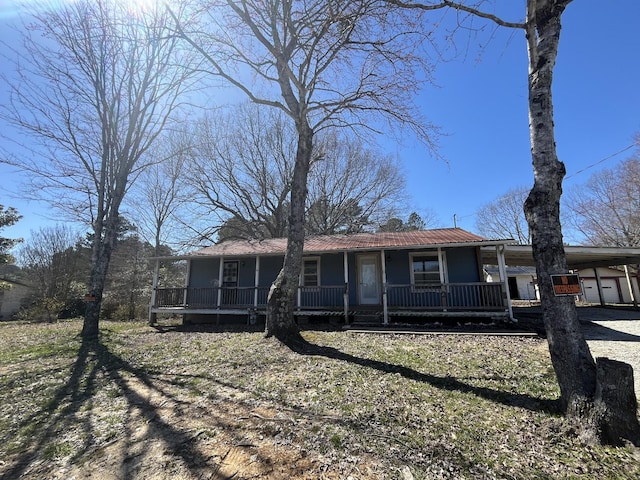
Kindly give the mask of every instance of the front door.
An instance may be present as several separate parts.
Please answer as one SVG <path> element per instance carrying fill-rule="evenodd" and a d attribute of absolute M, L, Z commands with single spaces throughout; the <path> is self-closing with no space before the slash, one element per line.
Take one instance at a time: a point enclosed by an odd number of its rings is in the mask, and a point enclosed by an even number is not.
<path fill-rule="evenodd" d="M 224 305 L 235 305 L 237 301 L 238 273 L 238 261 L 225 261 L 223 264 L 222 303 Z"/>
<path fill-rule="evenodd" d="M 380 305 L 381 284 L 379 264 L 379 257 L 376 255 L 359 255 L 357 258 L 359 291 L 359 305 Z"/>

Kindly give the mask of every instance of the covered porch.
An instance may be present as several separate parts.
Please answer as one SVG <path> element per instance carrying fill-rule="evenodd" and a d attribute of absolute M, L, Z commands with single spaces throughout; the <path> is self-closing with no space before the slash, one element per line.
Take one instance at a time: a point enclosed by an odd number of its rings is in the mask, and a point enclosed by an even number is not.
<path fill-rule="evenodd" d="M 476 317 L 509 318 L 509 309 L 504 297 L 504 284 L 496 282 L 476 282 L 460 284 L 443 284 L 437 287 L 417 288 L 413 285 L 384 284 L 382 305 L 349 305 L 349 284 L 331 286 L 307 287 L 299 286 L 295 306 L 294 314 L 304 316 L 342 316 L 346 324 L 363 315 L 380 315 L 383 324 L 388 324 L 390 317 L 420 316 L 425 317 Z M 207 287 L 159 288 L 155 290 L 155 298 L 152 313 L 178 314 L 265 315 L 269 287 Z"/>
<path fill-rule="evenodd" d="M 294 312 L 296 316 L 338 318 L 347 325 L 364 319 L 369 323 L 384 325 L 407 318 L 483 318 L 513 320 L 503 250 L 508 240 L 489 241 L 485 239 L 429 244 L 414 234 L 430 232 L 413 232 L 413 242 L 403 245 L 396 234 L 391 238 L 377 234 L 359 234 L 328 237 L 319 242 L 315 238 L 305 244 L 302 272 L 296 294 Z M 160 286 L 156 274 L 150 308 L 150 322 L 154 322 L 158 314 L 178 314 L 186 316 L 226 315 L 245 316 L 250 323 L 266 313 L 269 289 L 281 266 L 285 245 L 279 238 L 261 242 L 212 246 L 198 254 L 163 259 L 186 261 L 185 283 L 179 287 Z M 481 247 L 490 248 L 498 263 L 501 281 L 483 282 Z M 252 254 L 250 249 L 261 250 Z M 461 236 L 457 228 L 454 234 Z"/>

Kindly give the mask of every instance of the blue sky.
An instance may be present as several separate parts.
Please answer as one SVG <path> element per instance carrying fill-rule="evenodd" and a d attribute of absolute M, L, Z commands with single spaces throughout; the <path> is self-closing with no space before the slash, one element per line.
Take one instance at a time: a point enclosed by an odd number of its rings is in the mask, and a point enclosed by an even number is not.
<path fill-rule="evenodd" d="M 514 187 L 531 185 L 533 181 L 530 153 L 527 108 L 527 64 L 525 38 L 522 32 L 500 31 L 481 55 L 472 54 L 463 62 L 451 62 L 439 66 L 436 76 L 442 88 L 424 91 L 421 100 L 424 111 L 434 123 L 441 125 L 450 135 L 442 139 L 440 152 L 448 158 L 448 165 L 424 157 L 419 150 L 402 152 L 410 189 L 418 206 L 434 208 L 446 227 L 453 225 L 453 215 L 457 214 L 458 226 L 474 231 L 476 206 L 490 201 Z M 640 3 L 636 0 L 599 1 L 579 0 L 570 4 L 565 13 L 553 91 L 558 156 L 567 166 L 565 187 L 584 182 L 598 169 L 611 166 L 633 153 L 633 149 L 580 173 L 576 173 L 632 144 L 636 133 L 640 133 L 640 37 L 636 32 L 640 19 Z"/>
<path fill-rule="evenodd" d="M 415 210 L 428 209 L 439 215 L 441 226 L 453 226 L 453 215 L 457 216 L 457 226 L 474 231 L 476 208 L 515 187 L 531 185 L 533 177 L 530 155 L 527 109 L 527 65 L 525 40 L 523 32 L 501 29 L 493 34 L 490 43 L 481 50 L 471 39 L 466 54 L 438 66 L 435 75 L 438 87 L 427 87 L 420 95 L 418 101 L 426 117 L 448 134 L 440 140 L 440 152 L 447 162 L 433 158 L 427 150 L 409 141 L 402 145 L 386 143 L 382 147 L 401 161 Z M 634 153 L 632 149 L 598 164 L 603 159 L 631 145 L 640 128 L 640 37 L 637 33 L 640 16 L 640 2 L 636 0 L 576 0 L 566 9 L 554 82 L 555 123 L 558 154 L 567 166 L 568 177 L 564 188 L 585 182 L 591 174 L 602 168 L 609 167 Z M 0 164 L 0 204 L 16 207 L 24 217 L 17 225 L 3 231 L 3 236 L 29 236 L 29 231 L 51 222 L 46 205 L 25 202 L 19 195 L 21 177 Z M 12 45 L 17 40 L 2 23 L 10 22 L 18 0 L 0 0 L 0 39 Z M 496 0 L 496 6 L 507 5 L 510 20 L 520 21 L 524 16 L 524 0 Z M 0 101 L 6 101 L 4 92 L 0 90 Z M 466 46 L 459 43 L 459 51 Z"/>

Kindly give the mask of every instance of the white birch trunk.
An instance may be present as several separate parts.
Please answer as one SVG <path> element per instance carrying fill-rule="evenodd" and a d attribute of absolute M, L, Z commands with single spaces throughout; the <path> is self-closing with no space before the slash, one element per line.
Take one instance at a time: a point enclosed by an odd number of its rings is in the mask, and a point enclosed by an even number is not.
<path fill-rule="evenodd" d="M 593 398 L 596 384 L 596 370 L 594 361 L 580 327 L 573 297 L 555 297 L 550 275 L 568 273 L 560 220 L 560 199 L 566 166 L 557 159 L 554 131 L 552 95 L 552 77 L 556 59 L 561 27 L 560 19 L 568 1 L 542 0 L 528 0 L 527 25 L 527 35 L 529 58 L 529 117 L 534 184 L 525 203 L 525 212 L 530 229 L 540 291 L 543 316 L 552 362 L 561 389 L 561 404 L 564 409 Z"/>

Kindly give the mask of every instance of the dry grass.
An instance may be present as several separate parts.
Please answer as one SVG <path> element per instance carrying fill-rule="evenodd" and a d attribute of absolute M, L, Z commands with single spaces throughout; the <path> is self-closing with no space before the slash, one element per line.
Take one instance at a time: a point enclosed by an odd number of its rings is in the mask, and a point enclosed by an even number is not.
<path fill-rule="evenodd" d="M 257 333 L 186 330 L 171 327 L 158 330 L 140 324 L 103 323 L 100 343 L 83 343 L 78 337 L 80 322 L 49 324 L 0 324 L 0 474 L 5 478 L 247 479 L 254 478 L 285 479 L 421 479 L 640 478 L 640 464 L 636 449 L 584 446 L 554 410 L 558 393 L 544 340 L 518 337 L 379 335 L 313 331 L 303 332 L 308 344 L 296 352 Z"/>

